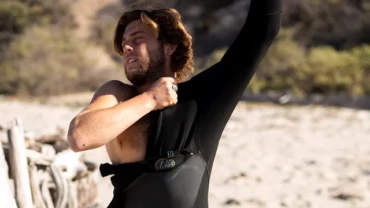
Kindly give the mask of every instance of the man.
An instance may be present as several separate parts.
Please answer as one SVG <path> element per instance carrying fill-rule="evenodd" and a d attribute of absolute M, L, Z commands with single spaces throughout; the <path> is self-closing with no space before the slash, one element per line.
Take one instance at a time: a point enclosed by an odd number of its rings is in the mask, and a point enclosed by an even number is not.
<path fill-rule="evenodd" d="M 252 77 L 254 72 L 279 30 L 281 17 L 281 0 L 252 0 L 247 20 L 240 33 L 221 60 L 210 68 L 205 70 L 188 81 L 184 81 L 187 72 L 193 72 L 191 36 L 186 32 L 178 12 L 173 9 L 163 9 L 148 11 L 137 10 L 124 13 L 118 23 L 114 40 L 115 49 L 122 57 L 127 78 L 132 82 L 133 86 L 124 84 L 119 81 L 109 81 L 97 90 L 90 104 L 71 121 L 68 137 L 69 144 L 74 151 L 81 151 L 95 148 L 105 145 L 112 164 L 102 164 L 100 170 L 103 176 L 114 174 L 111 180 L 115 188 L 113 199 L 109 207 L 149 207 L 204 208 L 208 207 L 208 192 L 211 170 L 221 134 L 240 98 Z M 233 165 L 231 157 L 229 165 Z"/>

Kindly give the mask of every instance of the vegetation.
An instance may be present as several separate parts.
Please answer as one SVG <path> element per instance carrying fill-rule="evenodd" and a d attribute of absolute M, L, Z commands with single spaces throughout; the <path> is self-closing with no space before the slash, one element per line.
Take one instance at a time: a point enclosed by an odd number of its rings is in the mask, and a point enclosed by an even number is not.
<path fill-rule="evenodd" d="M 92 44 L 87 40 L 75 39 L 73 34 L 76 24 L 72 15 L 69 11 L 69 6 L 68 1 L 63 1 L 64 3 L 48 0 L 46 1 L 4 1 L 0 2 L 0 16 L 2 20 L 0 24 L 0 40 L 4 46 L 0 52 L 0 94 L 21 95 L 25 96 L 30 95 L 34 96 L 41 95 L 51 95 L 83 91 L 95 90 L 104 82 L 116 72 L 108 69 L 96 69 L 94 60 L 85 55 L 86 52 Z"/>
<path fill-rule="evenodd" d="M 270 91 L 276 91 L 283 92 L 290 91 L 296 94 L 305 95 L 314 93 L 325 94 L 342 93 L 358 95 L 370 95 L 370 69 L 369 65 L 370 59 L 370 3 L 366 1 L 308 0 L 304 1 L 286 0 L 284 4 L 283 26 L 278 37 L 269 50 L 252 80 L 249 86 L 249 90 L 255 93 Z M 226 48 L 215 50 L 211 55 L 206 66 L 210 65 L 221 58 Z"/>
<path fill-rule="evenodd" d="M 296 94 L 305 95 L 313 93 L 329 94 L 336 93 L 345 93 L 357 95 L 370 95 L 370 2 L 363 0 L 340 1 L 336 0 L 307 0 L 303 1 L 285 0 L 284 5 L 283 28 L 262 62 L 250 85 L 248 90 L 258 93 L 269 91 L 291 91 Z M 76 39 L 73 32 L 78 27 L 70 10 L 70 1 L 34 0 L 6 0 L 0 2 L 0 70 L 0 94 L 19 95 L 51 95 L 90 90 L 94 90 L 104 82 L 113 77 L 117 77 L 118 73 L 115 69 L 98 69 L 94 60 L 86 55 L 87 48 L 94 46 L 102 46 L 114 61 L 119 63 L 120 59 L 112 50 L 112 39 L 116 22 L 122 10 L 122 5 L 109 5 L 98 13 L 91 29 L 92 36 L 87 39 Z M 204 68 L 218 61 L 223 55 L 228 44 L 218 48 L 210 48 L 213 52 L 195 60 L 199 67 Z M 203 22 L 199 18 L 198 25 L 211 25 L 200 30 L 195 27 L 193 35 L 196 44 L 202 44 L 197 37 L 201 35 L 207 35 L 215 23 Z M 215 7 L 205 7 L 205 13 L 201 16 L 211 16 L 221 8 L 232 4 L 220 0 L 214 3 Z M 187 4 L 191 8 L 192 1 L 178 1 L 184 12 Z"/>
<path fill-rule="evenodd" d="M 252 80 L 248 89 L 254 93 L 259 93 L 269 91 L 276 91 L 285 92 L 290 91 L 296 94 L 303 95 L 314 94 L 324 94 L 343 93 L 357 95 L 370 95 L 370 45 L 361 45 L 345 51 L 339 51 L 330 46 L 324 46 L 312 47 L 307 50 L 289 37 L 285 37 L 286 31 L 283 30 L 269 50 Z M 223 56 L 225 49 L 221 49 L 213 52 L 206 66 L 213 64 Z"/>

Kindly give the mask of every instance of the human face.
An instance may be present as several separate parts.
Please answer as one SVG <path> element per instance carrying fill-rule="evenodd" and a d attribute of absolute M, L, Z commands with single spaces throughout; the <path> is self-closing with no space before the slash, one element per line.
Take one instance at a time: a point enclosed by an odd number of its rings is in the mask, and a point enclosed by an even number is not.
<path fill-rule="evenodd" d="M 123 55 L 123 60 L 125 72 L 128 79 L 131 83 L 139 87 L 145 84 L 152 83 L 156 80 L 163 76 L 164 70 L 164 55 L 163 48 L 160 43 L 155 36 L 154 29 L 150 26 L 146 24 L 139 20 L 135 20 L 128 25 L 125 30 L 122 41 Z"/>

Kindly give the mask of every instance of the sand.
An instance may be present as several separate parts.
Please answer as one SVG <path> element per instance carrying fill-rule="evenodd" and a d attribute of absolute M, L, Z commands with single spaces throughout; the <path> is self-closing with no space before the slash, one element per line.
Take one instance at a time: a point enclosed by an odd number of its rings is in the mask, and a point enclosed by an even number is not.
<path fill-rule="evenodd" d="M 308 207 L 321 208 L 370 208 L 370 111 L 337 108 L 306 106 L 282 106 L 267 104 L 255 104 L 240 102 L 225 129 L 219 145 L 211 177 L 209 196 L 209 202 L 210 208 L 242 207 L 251 208 L 304 208 Z M 16 117 L 22 118 L 24 129 L 37 135 L 55 132 L 57 126 L 67 129 L 70 121 L 82 108 L 54 100 L 43 104 L 39 102 L 23 102 L 4 98 L 0 98 L 0 126 L 6 128 L 7 122 Z M 108 178 L 100 178 L 99 187 L 99 202 L 106 207 L 112 196 L 112 187 Z M 88 159 L 100 164 L 109 161 L 104 148 L 84 152 Z M 89 95 L 79 99 L 90 99 Z"/>

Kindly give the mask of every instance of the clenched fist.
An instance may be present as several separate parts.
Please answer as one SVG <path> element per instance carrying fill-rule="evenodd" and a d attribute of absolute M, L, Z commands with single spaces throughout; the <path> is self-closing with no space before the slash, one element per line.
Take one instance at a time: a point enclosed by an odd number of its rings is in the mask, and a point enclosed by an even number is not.
<path fill-rule="evenodd" d="M 176 104 L 178 100 L 177 101 L 178 96 L 175 90 L 177 90 L 177 82 L 174 78 L 170 77 L 164 77 L 159 79 L 154 83 L 153 83 L 151 87 L 147 92 L 148 93 L 152 96 L 155 102 L 155 106 L 154 110 L 159 110 L 165 108 L 169 106 L 172 106 Z"/>

